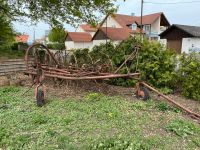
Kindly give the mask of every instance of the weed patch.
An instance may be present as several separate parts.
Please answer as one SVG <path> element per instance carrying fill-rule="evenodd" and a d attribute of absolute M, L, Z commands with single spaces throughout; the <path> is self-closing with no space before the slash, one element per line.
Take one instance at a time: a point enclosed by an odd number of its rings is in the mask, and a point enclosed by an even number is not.
<path fill-rule="evenodd" d="M 140 102 L 135 102 L 131 107 L 131 109 L 135 111 L 140 110 L 145 110 L 147 107 L 146 103 L 139 101 Z"/>
<path fill-rule="evenodd" d="M 156 146 L 159 142 L 160 141 L 155 138 L 150 138 L 136 137 L 132 139 L 120 138 L 120 139 L 116 137 L 116 138 L 107 139 L 99 142 L 97 143 L 92 144 L 89 149 L 92 150 L 107 150 L 105 149 L 118 150 L 128 149 L 137 150 L 149 150 L 158 146 Z"/>
<path fill-rule="evenodd" d="M 185 137 L 189 136 L 190 135 L 195 135 L 199 136 L 200 132 L 200 128 L 199 128 L 193 123 L 183 120 L 174 120 L 169 124 L 167 125 L 166 130 L 174 133 L 178 135 L 178 136 Z"/>
<path fill-rule="evenodd" d="M 47 123 L 48 119 L 49 118 L 43 115 L 39 114 L 34 116 L 33 117 L 33 122 L 34 124 L 38 124 L 38 125 Z"/>
<path fill-rule="evenodd" d="M 87 101 L 99 101 L 100 100 L 102 95 L 98 93 L 87 93 L 89 94 L 85 95 L 84 99 Z"/>
<path fill-rule="evenodd" d="M 6 109 L 0 109 L 0 149 L 36 149 L 40 150 L 53 149 L 74 149 L 78 150 L 99 149 L 157 149 L 167 149 L 181 147 L 180 149 L 187 149 L 188 147 L 191 149 L 199 148 L 199 140 L 198 136 L 199 132 L 197 126 L 193 127 L 188 120 L 187 125 L 185 122 L 176 126 L 176 124 L 172 122 L 168 126 L 167 132 L 163 132 L 163 123 L 168 122 L 169 118 L 171 121 L 182 114 L 177 112 L 174 117 L 156 110 L 157 103 L 151 100 L 147 102 L 139 101 L 129 101 L 119 96 L 109 96 L 99 93 L 87 93 L 83 100 L 75 96 L 73 98 L 59 99 L 49 99 L 49 103 L 45 107 L 39 108 L 35 105 L 34 98 L 30 96 L 26 97 L 21 97 L 20 95 L 16 95 L 16 91 L 21 93 L 25 89 L 14 87 L 6 87 L 4 88 L 0 88 L 0 93 L 4 95 L 0 99 L 0 103 L 10 106 Z M 187 141 L 183 138 L 170 133 L 172 132 L 176 132 L 180 134 L 183 132 L 187 135 Z M 162 116 L 162 121 L 160 120 L 160 116 Z M 183 146 L 182 142 L 186 143 Z"/>
<path fill-rule="evenodd" d="M 173 106 L 168 105 L 168 103 L 164 102 L 160 102 L 158 103 L 157 103 L 155 107 L 157 110 L 165 112 L 166 111 L 172 111 L 178 113 L 182 111 L 178 108 Z"/>

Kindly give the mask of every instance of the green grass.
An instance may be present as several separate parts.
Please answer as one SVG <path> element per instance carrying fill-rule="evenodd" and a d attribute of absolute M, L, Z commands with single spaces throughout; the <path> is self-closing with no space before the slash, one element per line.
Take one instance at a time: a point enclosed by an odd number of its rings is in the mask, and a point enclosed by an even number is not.
<path fill-rule="evenodd" d="M 94 150 L 99 149 L 114 149 L 132 149 L 136 150 L 161 149 L 181 149 L 200 149 L 200 136 L 199 126 L 191 121 L 183 117 L 182 113 L 179 111 L 175 111 L 165 104 L 159 103 L 151 100 L 147 102 L 139 101 L 130 101 L 126 100 L 122 97 L 116 96 L 109 96 L 97 93 L 85 93 L 82 98 L 74 96 L 63 99 L 49 96 L 48 102 L 44 107 L 40 108 L 36 106 L 33 96 L 33 92 L 29 92 L 26 97 L 19 96 L 24 92 L 25 88 L 11 87 L 5 87 L 0 89 L 0 149 L 26 149 L 40 150 L 71 149 L 90 149 Z"/>

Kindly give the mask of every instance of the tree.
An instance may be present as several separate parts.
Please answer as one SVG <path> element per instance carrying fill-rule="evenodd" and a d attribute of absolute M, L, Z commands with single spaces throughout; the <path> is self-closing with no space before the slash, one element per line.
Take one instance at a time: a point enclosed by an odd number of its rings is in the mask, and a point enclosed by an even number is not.
<path fill-rule="evenodd" d="M 64 23 L 68 23 L 69 24 L 74 25 L 81 22 L 87 22 L 93 24 L 95 23 L 98 18 L 96 15 L 99 14 L 107 14 L 108 12 L 112 12 L 116 10 L 116 8 L 114 5 L 115 0 L 28 0 L 30 1 L 24 0 L 0 0 L 0 12 L 5 14 L 5 15 L 13 20 L 14 20 L 25 17 L 29 18 L 33 21 L 39 21 L 41 20 L 51 24 L 52 25 L 60 25 Z"/>
<path fill-rule="evenodd" d="M 7 17 L 2 14 L 0 14 L 0 34 L 1 32 L 0 37 L 0 43 L 3 44 L 11 42 L 14 40 L 14 33 L 11 22 Z"/>
<path fill-rule="evenodd" d="M 49 40 L 49 41 L 53 42 L 64 43 L 65 41 L 65 39 L 66 33 L 64 29 L 60 27 L 61 28 L 53 28 L 50 32 L 48 36 Z"/>

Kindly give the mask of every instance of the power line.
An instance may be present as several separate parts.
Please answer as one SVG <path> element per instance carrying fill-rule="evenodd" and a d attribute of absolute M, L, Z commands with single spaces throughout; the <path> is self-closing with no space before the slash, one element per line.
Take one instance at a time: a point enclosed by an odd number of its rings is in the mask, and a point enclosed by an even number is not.
<path fill-rule="evenodd" d="M 156 4 L 183 4 L 196 3 L 200 3 L 200 0 L 195 0 L 197 1 L 188 1 L 182 2 L 184 1 L 180 2 L 165 2 L 167 3 L 155 2 L 146 1 L 143 3 Z"/>

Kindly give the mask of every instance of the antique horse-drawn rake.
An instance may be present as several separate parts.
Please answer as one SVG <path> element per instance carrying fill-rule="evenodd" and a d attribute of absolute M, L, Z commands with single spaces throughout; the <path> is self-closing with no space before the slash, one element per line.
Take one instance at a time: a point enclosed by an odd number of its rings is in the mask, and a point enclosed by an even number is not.
<path fill-rule="evenodd" d="M 63 60 L 60 64 L 60 58 L 56 58 L 55 54 L 52 53 L 47 47 L 42 44 L 34 44 L 27 49 L 25 57 L 26 69 L 25 74 L 31 76 L 32 78 L 33 85 L 36 85 L 35 91 L 35 95 L 37 100 L 37 105 L 40 106 L 44 105 L 44 98 L 46 94 L 45 89 L 43 82 L 45 78 L 50 78 L 64 80 L 100 80 L 116 78 L 130 78 L 139 82 L 136 85 L 135 91 L 137 98 L 145 100 L 149 99 L 149 93 L 148 89 L 156 93 L 177 107 L 183 110 L 193 118 L 200 121 L 200 115 L 186 108 L 169 97 L 163 94 L 154 88 L 143 82 L 140 79 L 141 73 L 135 71 L 134 73 L 120 74 L 118 72 L 128 61 L 132 61 L 136 60 L 138 65 L 138 55 L 140 48 L 139 46 L 135 46 L 131 54 L 127 56 L 125 60 L 114 72 L 110 72 L 109 69 L 113 64 L 102 64 L 98 65 L 93 62 L 91 66 L 83 65 L 79 68 L 76 64 L 72 64 L 65 66 L 63 64 Z"/>
<path fill-rule="evenodd" d="M 89 66 L 83 65 L 79 67 L 78 68 L 76 64 L 72 65 L 64 66 L 62 62 L 61 64 L 56 57 L 47 47 L 42 44 L 34 44 L 27 49 L 25 58 L 26 68 L 25 74 L 32 76 L 32 80 L 34 85 L 35 83 L 36 87 L 35 93 L 38 104 L 40 105 L 40 101 L 44 101 L 44 98 L 46 94 L 45 89 L 43 83 L 44 78 L 50 78 L 64 80 L 100 80 L 116 78 L 129 78 L 140 81 L 140 73 L 137 72 L 125 74 L 120 74 L 118 73 L 121 68 L 130 60 L 136 59 L 140 48 L 139 46 L 136 46 L 133 51 L 121 65 L 121 66 L 114 71 L 114 73 L 108 71 L 111 66 L 111 64 L 100 64 L 102 65 L 93 64 Z M 136 95 L 142 99 L 146 100 L 149 98 L 149 94 L 147 89 L 143 87 L 139 87 L 138 83 Z"/>

